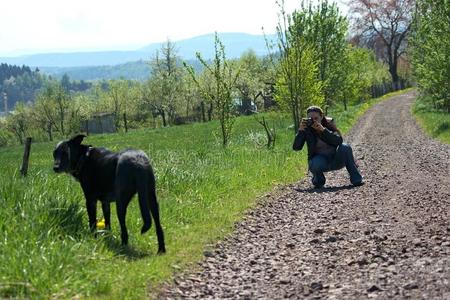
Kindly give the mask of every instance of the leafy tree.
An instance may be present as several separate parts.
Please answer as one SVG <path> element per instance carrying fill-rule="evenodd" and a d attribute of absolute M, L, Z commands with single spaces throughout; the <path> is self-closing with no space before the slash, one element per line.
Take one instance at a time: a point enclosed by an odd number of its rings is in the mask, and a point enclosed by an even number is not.
<path fill-rule="evenodd" d="M 198 59 L 205 68 L 204 72 L 210 74 L 214 80 L 212 85 L 206 87 L 200 84 L 193 68 L 185 63 L 185 66 L 192 78 L 197 85 L 204 96 L 206 98 L 215 105 L 215 112 L 220 121 L 222 137 L 222 144 L 225 148 L 229 142 L 235 118 L 235 114 L 233 104 L 233 92 L 239 76 L 239 70 L 234 70 L 231 64 L 226 58 L 224 46 L 216 33 L 215 36 L 215 55 L 211 64 L 202 58 L 201 54 L 197 52 L 196 55 Z"/>
<path fill-rule="evenodd" d="M 377 61 L 373 51 L 365 48 L 361 48 L 348 45 L 345 54 L 345 64 L 341 67 L 344 71 L 341 79 L 342 81 L 341 94 L 339 98 L 344 105 L 344 109 L 347 110 L 347 104 L 352 103 L 361 102 L 371 97 L 371 87 L 375 84 L 381 83 L 388 79 L 389 75 L 385 67 L 381 63 Z"/>
<path fill-rule="evenodd" d="M 258 58 L 255 52 L 250 50 L 243 54 L 237 62 L 240 70 L 240 75 L 236 83 L 236 86 L 239 92 L 242 103 L 241 111 L 245 114 L 251 113 L 251 104 L 252 102 L 256 104 L 258 99 L 262 99 L 264 89 L 266 85 L 265 82 L 267 78 L 267 65 L 264 65 L 262 60 Z"/>
<path fill-rule="evenodd" d="M 62 87 L 66 93 L 69 93 L 71 88 L 71 84 L 69 76 L 65 73 L 62 78 L 60 82 L 60 83 Z"/>
<path fill-rule="evenodd" d="M 47 134 L 49 140 L 53 140 L 53 132 L 59 132 L 61 137 L 66 137 L 80 130 L 80 125 L 82 118 L 81 110 L 84 105 L 85 107 L 87 103 L 83 101 L 75 101 L 71 95 L 65 91 L 61 84 L 57 82 L 53 82 L 47 86 L 45 90 L 37 96 L 35 104 L 31 107 L 32 111 L 30 117 L 39 127 L 43 131 Z"/>
<path fill-rule="evenodd" d="M 422 94 L 426 95 L 431 97 L 435 108 L 445 110 L 450 113 L 450 38 L 450 2 L 447 0 L 435 1 L 437 0 L 417 0 L 417 8 L 415 18 L 414 28 L 411 41 L 411 52 L 413 59 L 412 61 L 418 86 Z"/>
<path fill-rule="evenodd" d="M 175 118 L 178 104 L 179 104 L 181 92 L 183 85 L 183 70 L 180 66 L 180 60 L 176 54 L 175 44 L 169 41 L 168 42 L 161 47 L 161 55 L 158 51 L 151 63 L 152 70 L 149 85 L 150 83 L 155 98 L 153 103 L 154 109 L 162 117 L 164 126 L 168 125 L 167 116 L 171 124 Z"/>
<path fill-rule="evenodd" d="M 18 103 L 16 106 L 15 111 L 7 116 L 6 121 L 6 125 L 7 129 L 14 133 L 20 143 L 22 145 L 30 127 L 30 110 L 22 103 Z"/>
<path fill-rule="evenodd" d="M 318 63 L 318 78 L 323 84 L 323 91 L 326 105 L 331 106 L 333 101 L 337 101 L 343 85 L 342 79 L 345 72 L 342 67 L 345 59 L 345 53 L 347 45 L 346 37 L 348 25 L 346 18 L 340 14 L 339 10 L 335 2 L 331 4 L 326 0 L 320 2 L 317 6 L 313 7 L 311 3 L 306 7 L 303 7 L 299 10 L 295 11 L 292 16 L 293 22 L 290 30 L 293 34 L 304 37 L 304 42 L 310 45 L 314 48 L 315 59 Z"/>
<path fill-rule="evenodd" d="M 114 117 L 115 126 L 117 129 L 124 125 L 124 121 L 123 114 L 127 112 L 128 107 L 130 86 L 130 82 L 122 79 L 123 80 L 111 80 L 100 85 L 96 87 L 96 92 L 100 100 L 97 106 L 96 110 L 99 112 L 109 112 L 113 113 Z"/>
<path fill-rule="evenodd" d="M 405 53 L 406 49 L 407 38 L 411 28 L 412 16 L 414 9 L 414 0 L 350 0 L 350 10 L 354 17 L 355 30 L 357 31 L 358 38 L 363 45 L 371 45 L 374 49 L 377 44 L 381 44 L 383 48 L 382 56 L 388 65 L 394 87 L 398 89 L 399 84 L 398 65 L 400 57 Z"/>
<path fill-rule="evenodd" d="M 6 94 L 8 106 L 8 110 L 13 110 L 16 102 L 20 102 L 29 103 L 33 102 L 36 96 L 48 79 L 44 75 L 39 74 L 38 70 L 32 72 L 29 67 L 25 66 L 19 67 L 6 64 L 0 64 L 0 93 L 3 103 L 3 95 Z M 5 107 L 1 104 L 1 110 Z"/>
<path fill-rule="evenodd" d="M 277 44 L 280 57 L 278 63 L 278 74 L 276 84 L 276 93 L 275 98 L 282 106 L 289 109 L 292 115 L 294 126 L 294 130 L 298 131 L 300 120 L 306 109 L 311 104 L 321 105 L 323 103 L 322 82 L 318 80 L 318 63 L 315 57 L 313 48 L 307 44 L 305 35 L 303 29 L 304 20 L 308 18 L 307 14 L 294 13 L 294 18 L 285 13 L 284 2 L 280 3 L 280 19 L 277 28 L 277 34 L 278 40 Z"/>
<path fill-rule="evenodd" d="M 180 111 L 180 115 L 184 115 L 187 121 L 193 120 L 199 117 L 198 111 L 201 110 L 200 103 L 202 96 L 197 86 L 193 80 L 191 76 L 183 76 L 182 87 L 183 101 L 181 101 L 183 105 L 182 106 Z M 197 116 L 194 115 L 197 113 Z"/>

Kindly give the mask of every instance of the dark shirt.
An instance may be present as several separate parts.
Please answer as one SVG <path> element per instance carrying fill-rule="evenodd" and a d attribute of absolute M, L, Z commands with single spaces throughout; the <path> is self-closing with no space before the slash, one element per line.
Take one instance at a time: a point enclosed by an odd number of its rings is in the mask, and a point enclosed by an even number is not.
<path fill-rule="evenodd" d="M 327 118 L 328 125 L 324 126 L 325 128 L 323 132 L 319 134 L 315 132 L 312 128 L 307 128 L 303 131 L 299 131 L 295 137 L 293 145 L 293 150 L 300 151 L 303 147 L 306 141 L 308 152 L 308 159 L 310 159 L 316 154 L 327 152 L 327 153 L 331 153 L 330 149 L 329 147 L 332 147 L 334 151 L 341 143 L 342 145 L 343 140 L 335 126 L 334 127 L 333 119 Z M 317 151 L 318 141 L 319 139 L 329 146 L 325 148 L 319 141 L 319 153 Z"/>

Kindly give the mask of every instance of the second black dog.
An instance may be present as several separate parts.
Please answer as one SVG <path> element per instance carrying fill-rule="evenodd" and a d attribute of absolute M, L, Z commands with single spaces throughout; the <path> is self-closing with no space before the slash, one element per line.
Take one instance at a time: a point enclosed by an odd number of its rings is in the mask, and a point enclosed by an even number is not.
<path fill-rule="evenodd" d="M 106 228 L 110 230 L 110 202 L 116 201 L 117 213 L 121 229 L 121 238 L 123 246 L 128 243 L 128 234 L 125 221 L 128 204 L 134 195 L 138 194 L 140 210 L 144 222 L 141 233 L 148 231 L 151 226 L 151 214 L 154 218 L 158 243 L 158 253 L 165 253 L 165 247 L 163 231 L 160 223 L 159 210 L 156 194 L 154 174 L 148 158 L 144 152 L 130 149 L 117 153 L 104 149 L 81 144 L 85 135 L 77 135 L 71 139 L 58 143 L 53 153 L 54 159 L 54 171 L 58 173 L 65 172 L 71 174 L 80 182 L 86 201 L 90 230 L 96 230 L 96 213 L 97 201 L 101 200 Z"/>

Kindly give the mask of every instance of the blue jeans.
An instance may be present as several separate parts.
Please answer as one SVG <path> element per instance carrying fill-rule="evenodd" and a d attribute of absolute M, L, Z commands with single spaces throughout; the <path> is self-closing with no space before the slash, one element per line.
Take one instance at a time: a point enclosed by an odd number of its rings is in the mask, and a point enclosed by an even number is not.
<path fill-rule="evenodd" d="M 328 171 L 339 170 L 345 166 L 350 176 L 350 180 L 352 184 L 357 185 L 362 182 L 362 177 L 357 167 L 356 166 L 351 146 L 343 143 L 336 150 L 335 155 L 330 157 L 325 155 L 316 154 L 309 161 L 309 169 L 313 174 L 313 178 L 312 182 L 314 186 L 319 187 L 324 185 L 326 180 L 323 173 Z"/>

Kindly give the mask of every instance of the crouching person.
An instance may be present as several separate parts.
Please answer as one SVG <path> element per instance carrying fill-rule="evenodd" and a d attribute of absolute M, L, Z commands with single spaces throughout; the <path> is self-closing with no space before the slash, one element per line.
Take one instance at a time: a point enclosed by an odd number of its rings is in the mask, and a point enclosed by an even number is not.
<path fill-rule="evenodd" d="M 363 185 L 363 179 L 356 164 L 351 147 L 344 143 L 340 133 L 332 119 L 325 116 L 321 108 L 317 106 L 312 106 L 307 109 L 307 114 L 308 118 L 302 120 L 300 124 L 299 129 L 294 141 L 293 148 L 296 151 L 301 150 L 306 142 L 307 146 L 309 171 L 313 174 L 312 183 L 316 188 L 320 188 L 325 184 L 326 180 L 324 173 L 329 171 L 338 170 L 345 166 L 350 176 L 350 181 L 355 186 Z"/>

